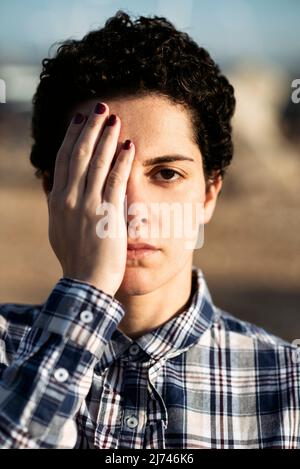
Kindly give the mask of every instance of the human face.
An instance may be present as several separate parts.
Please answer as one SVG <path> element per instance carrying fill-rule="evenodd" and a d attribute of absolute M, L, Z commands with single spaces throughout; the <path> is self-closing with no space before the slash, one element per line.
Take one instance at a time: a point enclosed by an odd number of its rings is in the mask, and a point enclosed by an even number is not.
<path fill-rule="evenodd" d="M 135 156 L 127 185 L 127 211 L 134 203 L 146 208 L 146 212 L 139 209 L 127 218 L 128 222 L 134 221 L 136 229 L 132 235 L 128 231 L 128 243 L 144 242 L 153 245 L 159 249 L 147 257 L 135 259 L 127 257 L 126 268 L 122 283 L 119 289 L 120 294 L 141 295 L 153 291 L 168 282 L 188 265 L 192 266 L 193 249 L 188 248 L 183 237 L 175 236 L 174 225 L 180 221 L 171 215 L 170 236 L 166 237 L 162 234 L 162 226 L 165 221 L 165 212 L 152 209 L 159 204 L 179 204 L 182 208 L 185 203 L 194 208 L 197 203 L 204 205 L 204 223 L 208 222 L 213 210 L 215 196 L 207 193 L 200 149 L 194 140 L 190 113 L 185 108 L 157 95 L 149 94 L 145 96 L 137 96 L 115 99 L 103 99 L 108 105 L 111 113 L 117 114 L 122 119 L 117 152 L 126 139 L 132 140 L 135 146 Z M 88 115 L 97 100 L 90 100 L 77 106 L 75 111 Z M 182 155 L 185 159 L 169 162 L 147 161 L 164 155 Z M 156 237 L 151 236 L 154 232 Z"/>

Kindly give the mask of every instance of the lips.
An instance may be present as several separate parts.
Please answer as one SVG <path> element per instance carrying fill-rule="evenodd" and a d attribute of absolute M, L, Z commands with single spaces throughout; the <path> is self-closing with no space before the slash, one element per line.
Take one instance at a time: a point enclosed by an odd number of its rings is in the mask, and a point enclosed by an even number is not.
<path fill-rule="evenodd" d="M 154 246 L 144 243 L 128 243 L 127 248 L 127 258 L 128 260 L 133 259 L 142 259 L 147 257 L 156 255 L 160 250 Z"/>
<path fill-rule="evenodd" d="M 129 250 L 136 250 L 134 251 L 141 250 L 157 250 L 158 248 L 149 244 L 143 243 L 138 243 L 132 244 L 134 243 L 128 243 L 127 248 Z"/>

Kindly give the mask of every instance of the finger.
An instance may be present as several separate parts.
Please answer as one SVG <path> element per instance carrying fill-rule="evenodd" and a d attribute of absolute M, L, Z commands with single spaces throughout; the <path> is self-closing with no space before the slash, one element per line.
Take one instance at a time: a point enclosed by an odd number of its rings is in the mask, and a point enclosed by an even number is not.
<path fill-rule="evenodd" d="M 75 200 L 79 200 L 82 196 L 85 188 L 86 178 L 89 163 L 96 145 L 104 129 L 109 110 L 108 106 L 103 103 L 98 103 L 90 114 L 82 131 L 74 147 L 70 161 L 68 179 L 67 193 Z"/>
<path fill-rule="evenodd" d="M 77 139 L 78 138 L 83 127 L 84 126 L 85 118 L 82 113 L 77 113 L 73 118 L 70 123 L 66 133 L 63 141 L 57 154 L 54 171 L 54 177 L 52 190 L 51 192 L 52 194 L 60 192 L 64 190 L 67 184 L 68 178 L 68 171 L 70 156 Z"/>
<path fill-rule="evenodd" d="M 119 117 L 115 115 L 111 115 L 104 130 L 100 140 L 99 140 L 89 165 L 85 193 L 86 198 L 90 200 L 93 199 L 98 202 L 100 201 L 104 186 L 105 181 L 107 177 L 118 146 L 118 140 L 121 124 Z"/>
<path fill-rule="evenodd" d="M 123 209 L 123 203 L 125 198 L 128 179 L 130 174 L 135 153 L 135 148 L 134 144 L 130 140 L 126 140 L 116 159 L 115 163 L 108 176 L 105 185 L 103 196 L 103 201 L 111 203 L 117 208 Z"/>

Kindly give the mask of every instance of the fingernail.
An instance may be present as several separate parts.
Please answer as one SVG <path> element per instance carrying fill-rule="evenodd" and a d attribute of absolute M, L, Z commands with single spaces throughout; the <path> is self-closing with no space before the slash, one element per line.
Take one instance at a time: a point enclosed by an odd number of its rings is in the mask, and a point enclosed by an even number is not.
<path fill-rule="evenodd" d="M 80 113 L 77 113 L 74 118 L 74 120 L 73 120 L 75 124 L 79 124 L 83 122 L 84 118 L 84 115 Z"/>
<path fill-rule="evenodd" d="M 106 110 L 106 106 L 102 103 L 98 102 L 100 103 L 97 103 L 94 109 L 94 112 L 97 114 L 103 114 Z"/>
<path fill-rule="evenodd" d="M 112 126 L 116 123 L 117 117 L 116 119 L 116 115 L 112 114 L 112 116 L 111 114 L 107 121 L 107 124 L 105 125 Z"/>
<path fill-rule="evenodd" d="M 126 140 L 123 145 L 123 149 L 128 150 L 131 148 L 132 144 L 131 140 Z"/>

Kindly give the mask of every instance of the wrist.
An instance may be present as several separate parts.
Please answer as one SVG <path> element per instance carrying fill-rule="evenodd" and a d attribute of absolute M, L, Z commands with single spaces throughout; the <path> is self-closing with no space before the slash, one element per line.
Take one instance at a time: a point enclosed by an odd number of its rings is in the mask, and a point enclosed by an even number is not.
<path fill-rule="evenodd" d="M 70 272 L 64 272 L 63 275 L 65 277 L 83 282 L 88 284 L 96 288 L 113 297 L 114 296 L 116 291 L 115 290 L 112 286 L 107 284 L 106 282 L 102 281 L 98 278 L 81 274 L 77 274 Z"/>

